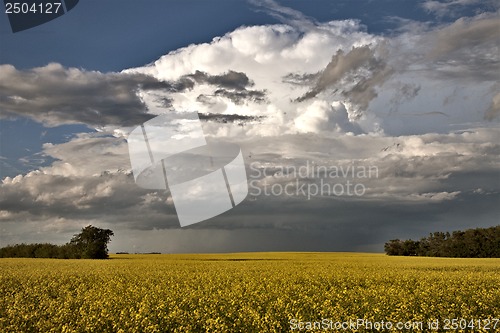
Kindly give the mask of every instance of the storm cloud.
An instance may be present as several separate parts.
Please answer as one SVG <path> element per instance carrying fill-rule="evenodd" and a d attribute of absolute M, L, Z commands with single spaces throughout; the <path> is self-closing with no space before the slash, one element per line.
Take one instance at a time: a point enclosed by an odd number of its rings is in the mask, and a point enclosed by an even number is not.
<path fill-rule="evenodd" d="M 153 117 L 147 113 L 147 108 L 136 93 L 140 90 L 155 90 L 172 91 L 185 88 L 173 85 L 142 74 L 103 73 L 72 68 L 66 68 L 58 64 L 53 63 L 46 66 L 27 70 L 19 70 L 9 65 L 0 65 L 0 107 L 2 111 L 2 118 L 22 116 L 31 118 L 48 126 L 54 126 L 62 124 L 81 123 L 96 126 L 116 125 L 121 126 L 128 126 L 140 124 Z"/>
<path fill-rule="evenodd" d="M 298 103 L 315 97 L 320 93 L 329 88 L 340 89 L 337 85 L 341 82 L 343 86 L 352 82 L 356 82 L 353 87 L 346 90 L 342 90 L 342 94 L 365 111 L 369 103 L 377 95 L 373 88 L 383 83 L 392 72 L 384 61 L 375 57 L 375 51 L 368 46 L 354 48 L 345 54 L 343 50 L 339 50 L 333 57 L 319 77 L 313 88 L 305 94 L 297 99 Z M 366 75 L 362 75 L 358 72 L 364 68 L 371 74 Z"/>

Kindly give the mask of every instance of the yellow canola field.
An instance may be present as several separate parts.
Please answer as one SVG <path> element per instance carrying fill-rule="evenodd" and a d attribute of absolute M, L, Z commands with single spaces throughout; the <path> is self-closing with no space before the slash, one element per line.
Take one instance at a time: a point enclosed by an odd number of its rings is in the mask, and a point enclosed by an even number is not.
<path fill-rule="evenodd" d="M 328 332 L 500 332 L 500 259 L 466 259 L 391 257 L 380 254 L 346 253 L 239 253 L 229 254 L 144 255 L 111 255 L 111 260 L 5 259 L 0 259 L 0 332 L 307 332 L 311 331 Z"/>

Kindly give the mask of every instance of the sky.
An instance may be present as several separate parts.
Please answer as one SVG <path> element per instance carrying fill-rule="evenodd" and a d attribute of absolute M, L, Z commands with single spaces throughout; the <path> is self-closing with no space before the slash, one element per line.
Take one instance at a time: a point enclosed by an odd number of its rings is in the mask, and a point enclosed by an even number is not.
<path fill-rule="evenodd" d="M 500 188 L 500 83 L 500 26 L 498 2 L 481 0 L 283 1 L 261 0 L 237 1 L 173 1 L 85 0 L 59 18 L 28 30 L 12 33 L 6 14 L 0 16 L 0 245 L 37 242 L 64 243 L 88 224 L 115 231 L 109 251 L 146 252 L 334 251 L 383 252 L 383 244 L 390 239 L 418 239 L 436 231 L 448 231 L 498 225 Z M 127 143 L 129 132 L 157 115 L 198 111 L 206 138 L 240 145 L 247 173 L 249 193 L 239 205 L 213 218 L 181 229 L 170 190 L 142 189 L 134 181 Z"/>

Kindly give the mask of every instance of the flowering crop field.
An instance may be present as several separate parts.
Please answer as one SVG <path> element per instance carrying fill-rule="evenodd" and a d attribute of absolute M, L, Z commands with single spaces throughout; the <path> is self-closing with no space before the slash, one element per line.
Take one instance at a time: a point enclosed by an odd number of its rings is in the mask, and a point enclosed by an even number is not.
<path fill-rule="evenodd" d="M 5 259 L 0 259 L 0 332 L 287 332 L 292 331 L 371 332 L 375 331 L 406 332 L 500 332 L 500 259 L 459 259 L 404 257 L 390 257 L 379 254 L 345 253 L 242 253 L 237 254 L 143 255 L 111 255 L 111 260 Z"/>

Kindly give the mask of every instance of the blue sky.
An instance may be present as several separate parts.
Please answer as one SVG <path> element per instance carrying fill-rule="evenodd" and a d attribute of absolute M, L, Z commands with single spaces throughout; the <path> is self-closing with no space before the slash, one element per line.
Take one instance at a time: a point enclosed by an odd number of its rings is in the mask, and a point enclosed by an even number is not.
<path fill-rule="evenodd" d="M 232 1 L 205 2 L 199 1 L 150 1 L 146 4 L 139 4 L 134 1 L 91 1 L 79 2 L 75 13 L 70 12 L 57 20 L 24 32 L 12 34 L 5 16 L 2 17 L 2 47 L 9 52 L 2 52 L 2 62 L 9 63 L 21 68 L 28 68 L 45 65 L 50 62 L 57 62 L 67 66 L 103 71 L 119 71 L 125 68 L 139 66 L 152 61 L 166 53 L 191 43 L 207 42 L 213 38 L 244 24 L 265 24 L 277 21 L 254 12 L 246 2 Z"/>
<path fill-rule="evenodd" d="M 492 225 L 498 215 L 498 189 L 498 110 L 500 103 L 498 80 L 498 6 L 492 1 L 458 0 L 424 1 L 155 1 L 81 1 L 72 11 L 44 25 L 12 34 L 6 15 L 0 15 L 0 59 L 4 102 L 0 106 L 0 177 L 4 180 L 0 202 L 1 244 L 22 241 L 64 241 L 81 227 L 90 223 L 116 229 L 115 250 L 161 251 L 316 250 L 381 250 L 385 239 L 425 236 L 430 231 Z M 189 229 L 179 229 L 168 193 L 140 191 L 131 181 L 125 138 L 135 123 L 163 112 L 155 103 L 155 94 L 134 86 L 144 74 L 173 87 L 184 79 L 192 80 L 194 88 L 162 94 L 174 109 L 193 107 L 206 114 L 238 115 L 263 120 L 235 127 L 207 120 L 204 130 L 214 136 L 239 143 L 246 154 L 248 168 L 253 162 L 276 167 L 288 163 L 300 165 L 307 161 L 332 165 L 371 163 L 381 168 L 381 178 L 366 180 L 367 194 L 361 198 L 339 198 L 251 197 L 234 210 Z M 194 75 L 197 71 L 205 73 L 205 77 L 220 78 L 233 70 L 250 83 L 242 90 L 220 86 L 216 89 Z M 122 204 L 141 201 L 128 212 L 124 212 Z M 262 188 L 282 180 L 272 179 L 259 183 Z M 196 244 L 199 237 L 212 239 L 205 245 Z M 263 101 L 251 100 L 256 95 L 263 96 Z"/>

